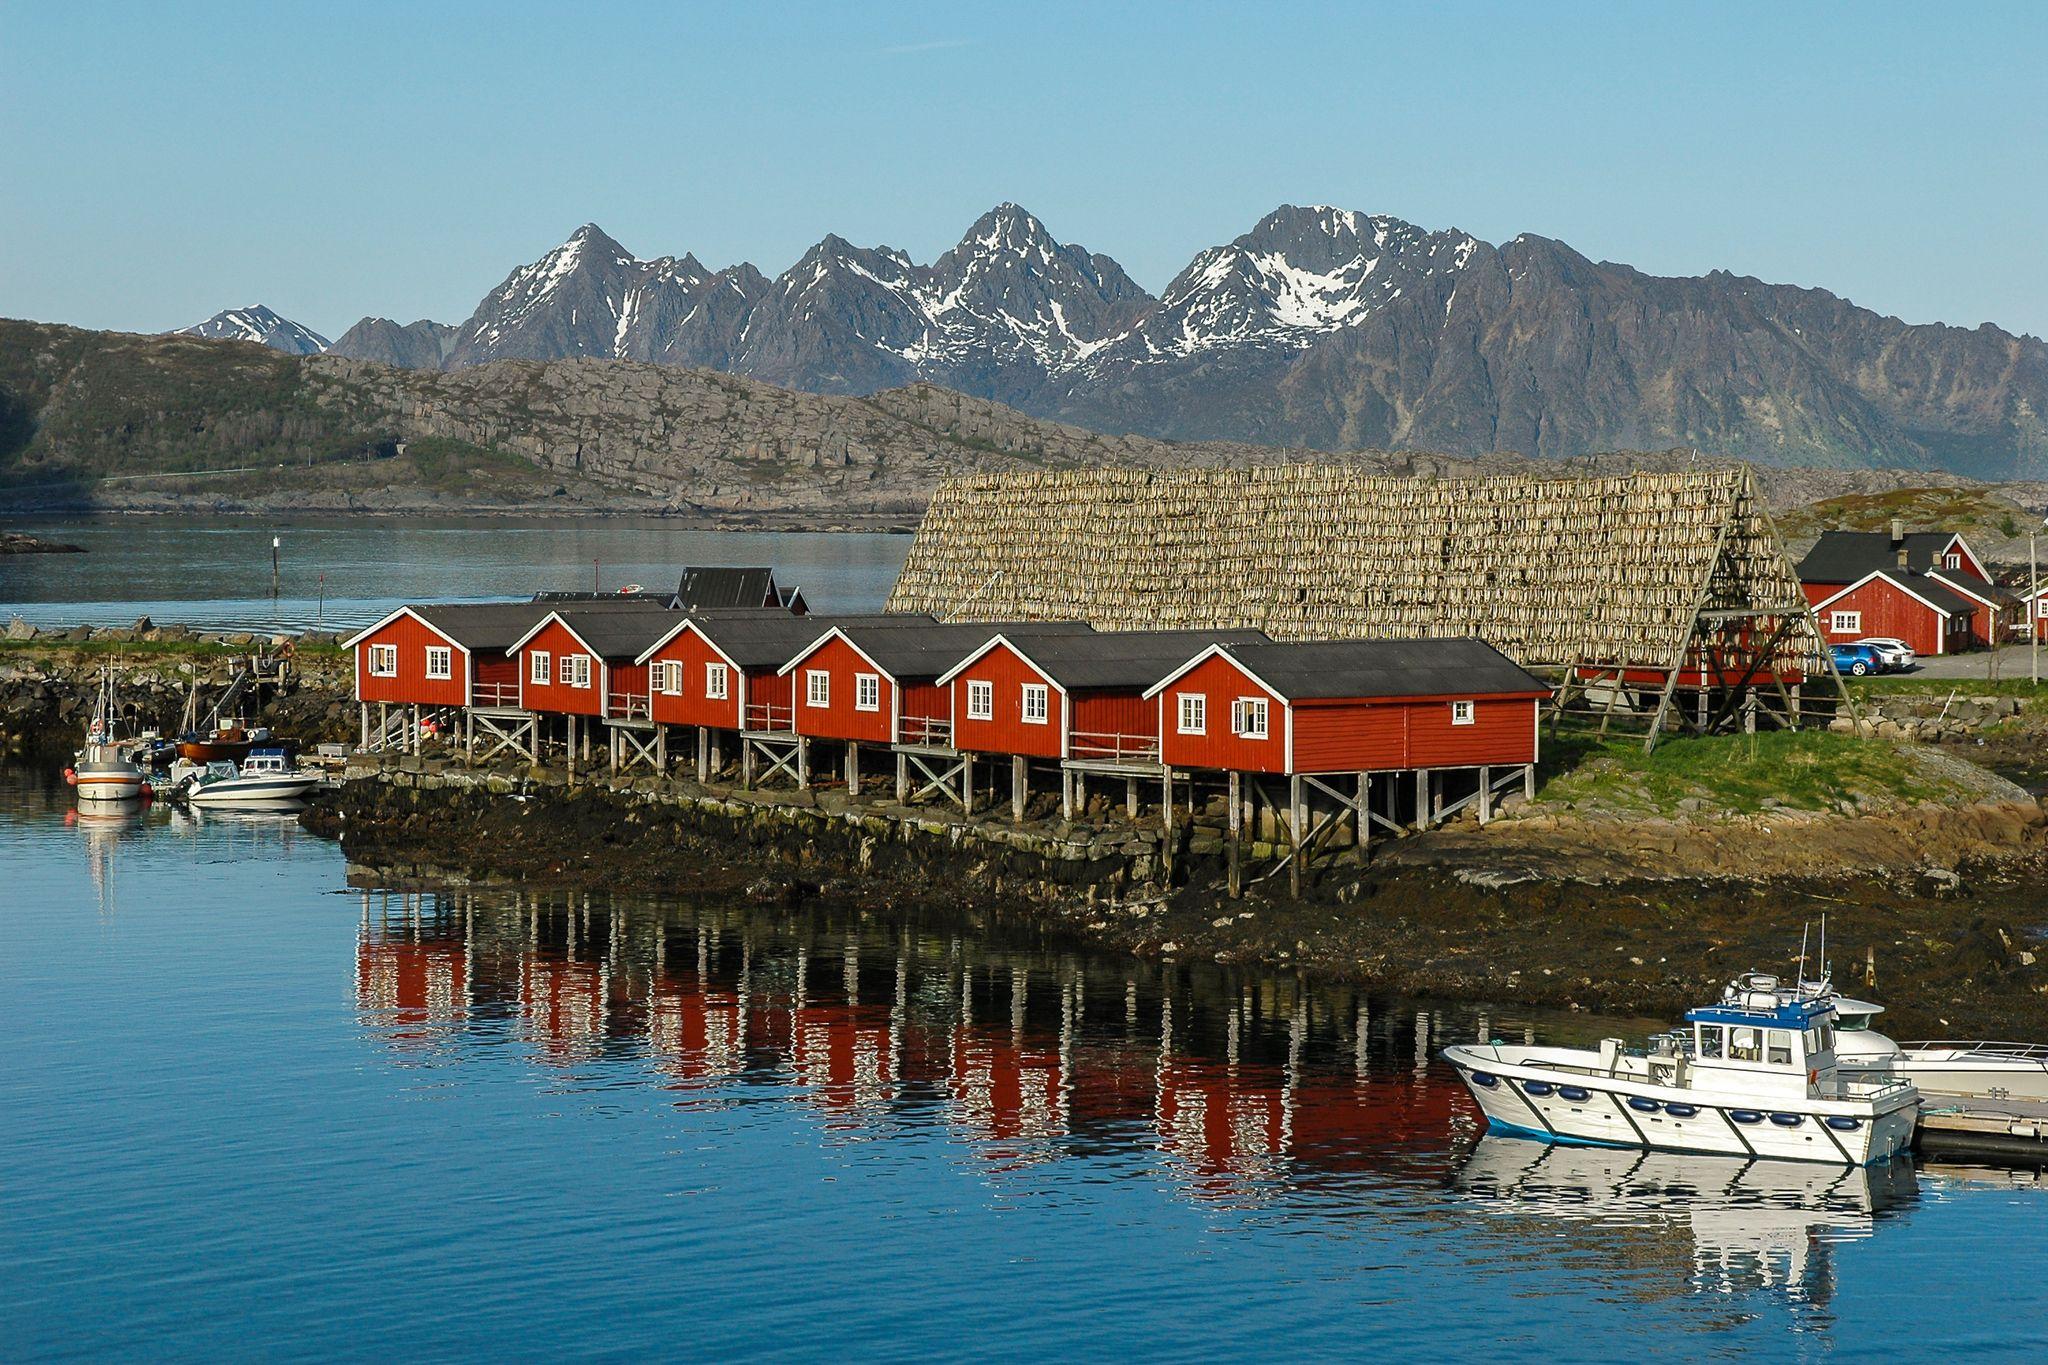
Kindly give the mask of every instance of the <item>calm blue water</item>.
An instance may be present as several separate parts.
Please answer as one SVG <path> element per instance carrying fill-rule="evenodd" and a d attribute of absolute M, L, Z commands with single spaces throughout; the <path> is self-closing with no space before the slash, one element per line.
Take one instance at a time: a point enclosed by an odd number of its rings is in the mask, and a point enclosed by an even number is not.
<path fill-rule="evenodd" d="M 86 555 L 0 556 L 0 625 L 17 613 L 34 624 L 128 625 L 145 613 L 158 622 L 255 629 L 340 628 L 366 626 L 403 602 L 523 596 L 538 590 L 614 590 L 630 584 L 673 589 L 684 564 L 773 565 L 784 583 L 800 586 L 816 610 L 878 610 L 909 548 L 908 536 L 872 534 L 708 531 L 650 517 L 548 522 L 503 519 L 285 520 L 126 517 L 91 519 L 45 519 L 6 526 L 85 547 Z M 278 596 L 272 597 L 272 536 L 282 540 Z"/>
<path fill-rule="evenodd" d="M 1560 1150 L 1476 1137 L 1467 1104 L 1433 1050 L 1478 1033 L 1589 1037 L 1610 1025 L 1381 999 L 1274 978 L 1137 965 L 884 918 L 494 894 L 409 897 L 351 890 L 337 848 L 268 816 L 80 820 L 55 790 L 0 772 L 0 1356 L 475 1358 L 540 1356 L 1506 1358 L 1615 1359 L 1712 1355 L 2037 1357 L 2048 1344 L 2048 1194 L 2028 1177 L 1908 1168 L 1865 1173 Z"/>

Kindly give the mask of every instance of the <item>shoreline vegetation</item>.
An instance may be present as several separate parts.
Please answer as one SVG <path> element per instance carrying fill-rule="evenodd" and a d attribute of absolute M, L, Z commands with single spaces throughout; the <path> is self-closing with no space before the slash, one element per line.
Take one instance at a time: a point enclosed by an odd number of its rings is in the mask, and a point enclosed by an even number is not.
<path fill-rule="evenodd" d="M 516 885 L 671 895 L 833 900 L 875 915 L 913 907 L 1156 959 L 1258 965 L 1411 993 L 1632 1012 L 1666 1013 L 1741 971 L 1778 963 L 1803 922 L 1827 912 L 1842 965 L 1914 1032 L 2048 1029 L 2048 947 L 2032 889 L 2048 871 L 2048 820 L 2028 792 L 1960 753 L 2026 770 L 2048 746 L 2048 719 L 1991 698 L 1968 735 L 1938 744 L 1820 732 L 1673 740 L 1644 756 L 1639 742 L 1570 733 L 1547 742 L 1535 801 L 1513 800 L 1488 827 L 1469 819 L 1376 844 L 1368 861 L 1338 849 L 1294 899 L 1280 876 L 1231 900 L 1221 882 L 1220 817 L 1206 810 L 1179 831 L 1173 874 L 1161 877 L 1158 823 L 1105 805 L 1070 825 L 1041 809 L 1019 829 L 1005 809 L 968 815 L 824 789 L 741 792 L 676 776 L 584 777 L 572 788 L 558 767 L 466 767 L 459 757 L 356 759 L 353 778 L 306 817 L 309 828 L 344 837 L 353 877 L 386 886 Z M 125 693 L 150 721 L 172 723 L 193 675 L 218 671 L 252 640 L 158 639 L 21 640 L 0 644 L 0 758 L 51 772 L 67 751 L 100 667 L 119 660 Z M 330 642 L 298 648 L 295 686 L 262 719 L 308 743 L 352 738 L 348 659 Z"/>

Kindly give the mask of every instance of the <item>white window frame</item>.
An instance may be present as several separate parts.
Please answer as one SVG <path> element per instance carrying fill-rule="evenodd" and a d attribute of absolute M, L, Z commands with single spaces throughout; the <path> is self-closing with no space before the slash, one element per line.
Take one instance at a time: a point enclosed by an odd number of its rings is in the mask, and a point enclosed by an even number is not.
<path fill-rule="evenodd" d="M 966 718 L 973 721 L 991 721 L 993 717 L 993 683 L 989 681 L 970 680 L 967 685 L 967 697 Z"/>
<path fill-rule="evenodd" d="M 552 685 L 551 656 L 543 651 L 536 650 L 531 653 L 529 679 L 530 683 L 536 685 Z"/>
<path fill-rule="evenodd" d="M 1943 561 L 1944 568 L 1953 571 L 1960 571 L 1963 567 L 1963 558 L 1960 552 L 1952 550 L 1945 553 Z"/>
<path fill-rule="evenodd" d="M 861 712 L 878 712 L 880 708 L 880 678 L 878 674 L 868 673 L 857 673 L 855 677 L 856 690 L 855 699 L 855 710 Z"/>
<path fill-rule="evenodd" d="M 1049 724 L 1049 687 L 1044 684 L 1027 683 L 1022 685 L 1020 702 L 1023 722 L 1027 724 L 1044 725 Z"/>
<path fill-rule="evenodd" d="M 1177 718 L 1177 733 L 1184 735 L 1206 735 L 1206 693 L 1178 693 Z"/>
<path fill-rule="evenodd" d="M 828 670 L 812 669 L 805 671 L 805 703 L 808 708 L 821 709 L 830 708 L 830 675 Z"/>
<path fill-rule="evenodd" d="M 429 680 L 452 680 L 452 648 L 444 646 L 428 646 L 425 650 L 425 677 Z"/>
<path fill-rule="evenodd" d="M 1450 702 L 1451 724 L 1457 726 L 1476 724 L 1476 704 L 1473 700 L 1465 699 Z"/>
<path fill-rule="evenodd" d="M 373 644 L 368 647 L 367 662 L 368 674 L 373 677 L 388 678 L 397 676 L 398 651 L 396 645 L 382 644 Z"/>
<path fill-rule="evenodd" d="M 728 700 L 730 695 L 730 672 L 728 664 L 713 661 L 706 664 L 705 686 L 706 698 L 710 700 Z"/>
<path fill-rule="evenodd" d="M 1267 698 L 1246 696 L 1234 700 L 1232 710 L 1232 733 L 1238 737 L 1257 740 L 1267 739 L 1270 734 L 1270 704 Z"/>
<path fill-rule="evenodd" d="M 665 695 L 680 695 L 683 689 L 683 668 L 680 662 L 669 660 L 656 660 L 653 666 L 650 680 L 655 691 Z"/>
<path fill-rule="evenodd" d="M 1831 610 L 1829 632 L 1839 634 L 1861 634 L 1861 610 Z"/>
<path fill-rule="evenodd" d="M 561 654 L 557 671 L 567 687 L 586 690 L 592 686 L 591 680 L 590 655 L 580 654 Z"/>

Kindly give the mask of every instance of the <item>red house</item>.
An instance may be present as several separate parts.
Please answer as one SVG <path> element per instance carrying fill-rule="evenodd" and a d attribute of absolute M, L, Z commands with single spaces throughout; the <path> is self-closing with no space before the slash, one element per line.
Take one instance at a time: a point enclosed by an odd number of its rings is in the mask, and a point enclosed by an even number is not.
<path fill-rule="evenodd" d="M 569 607 L 548 612 L 512 647 L 519 666 L 520 705 L 528 711 L 581 717 L 644 721 L 650 718 L 647 664 L 636 662 L 644 651 L 681 621 L 680 614 L 661 606 L 638 605 L 597 608 Z"/>
<path fill-rule="evenodd" d="M 1148 689 L 1158 708 L 1162 758 L 1170 767 L 1287 775 L 1530 765 L 1537 759 L 1539 713 L 1550 688 L 1478 638 L 1215 645 L 1205 649 Z"/>
<path fill-rule="evenodd" d="M 1823 637 L 1837 644 L 1875 637 L 1900 639 L 1920 655 L 1943 655 L 1967 649 L 1973 640 L 1972 620 L 1981 609 L 1978 603 L 1930 575 L 1894 570 L 1875 570 L 1854 583 L 1837 589 L 1814 603 Z"/>
<path fill-rule="evenodd" d="M 1146 690 L 1196 652 L 1216 643 L 1239 645 L 1270 642 L 1261 631 L 1179 631 L 1057 633 L 1019 640 L 999 633 L 943 674 L 938 681 L 948 689 L 955 748 L 969 752 L 1018 755 L 1047 760 L 1154 763 L 1160 760 L 1156 702 L 1147 698 Z"/>
<path fill-rule="evenodd" d="M 780 671 L 792 681 L 796 730 L 807 738 L 879 744 L 906 744 L 951 749 L 954 735 L 950 689 L 938 682 L 963 656 L 976 651 L 999 633 L 1024 641 L 1044 636 L 1093 633 L 1083 623 L 937 624 L 926 618 L 886 618 L 887 622 L 833 627 L 784 664 Z"/>
<path fill-rule="evenodd" d="M 490 603 L 486 604 L 416 604 L 402 607 L 343 643 L 355 652 L 356 698 L 363 703 L 389 703 L 437 707 L 517 704 L 518 665 L 509 651 L 546 610 L 529 603 Z"/>
<path fill-rule="evenodd" d="M 634 661 L 648 669 L 652 718 L 658 723 L 734 731 L 794 733 L 791 676 L 781 670 L 791 658 L 816 641 L 825 626 L 931 622 L 929 617 L 798 618 L 787 611 L 763 612 L 699 612 L 673 625 Z"/>

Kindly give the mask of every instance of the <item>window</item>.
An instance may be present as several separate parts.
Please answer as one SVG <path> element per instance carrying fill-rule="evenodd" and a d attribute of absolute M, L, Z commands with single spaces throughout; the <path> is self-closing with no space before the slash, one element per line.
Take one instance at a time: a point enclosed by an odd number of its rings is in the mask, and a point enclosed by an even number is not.
<path fill-rule="evenodd" d="M 725 663 L 712 662 L 706 664 L 706 698 L 713 700 L 726 700 L 729 696 L 729 669 Z"/>
<path fill-rule="evenodd" d="M 1699 1028 L 1698 1055 L 1705 1059 L 1722 1059 L 1724 1048 L 1724 1027 L 1717 1024 L 1700 1024 Z"/>
<path fill-rule="evenodd" d="M 1451 702 L 1451 724 L 1456 725 L 1470 725 L 1475 723 L 1475 703 L 1470 700 L 1460 700 Z"/>
<path fill-rule="evenodd" d="M 656 661 L 652 670 L 652 682 L 655 690 L 665 695 L 676 695 L 682 692 L 682 665 L 675 661 Z"/>
<path fill-rule="evenodd" d="M 585 689 L 591 687 L 590 656 L 582 654 L 560 656 L 560 666 L 558 671 L 564 685 L 574 688 Z"/>
<path fill-rule="evenodd" d="M 428 679 L 445 680 L 452 678 L 452 650 L 447 647 L 438 647 L 428 646 L 425 652 L 425 674 Z"/>
<path fill-rule="evenodd" d="M 805 675 L 806 681 L 806 705 L 813 708 L 825 708 L 830 706 L 830 684 L 829 673 L 823 670 L 807 670 Z"/>
<path fill-rule="evenodd" d="M 1047 724 L 1049 719 L 1049 690 L 1044 684 L 1023 684 L 1022 689 L 1022 720 L 1029 724 Z"/>
<path fill-rule="evenodd" d="M 1182 734 L 1201 735 L 1206 733 L 1206 698 L 1204 694 L 1180 694 L 1178 701 L 1178 732 Z"/>
<path fill-rule="evenodd" d="M 1861 612 L 1857 611 L 1836 610 L 1831 612 L 1829 630 L 1833 633 L 1861 634 Z"/>
<path fill-rule="evenodd" d="M 1245 697 L 1234 701 L 1232 712 L 1232 732 L 1241 737 L 1253 739 L 1266 739 L 1269 733 L 1269 702 L 1264 698 Z"/>
<path fill-rule="evenodd" d="M 1729 1029 L 1729 1058 L 1736 1061 L 1759 1062 L 1763 1061 L 1762 1044 L 1763 1029 L 1736 1026 Z"/>
<path fill-rule="evenodd" d="M 993 718 L 993 683 L 986 681 L 969 681 L 967 693 L 967 717 L 971 720 L 987 721 Z"/>
<path fill-rule="evenodd" d="M 368 671 L 372 677 L 395 677 L 397 673 L 397 647 L 392 645 L 371 645 L 368 651 Z"/>
<path fill-rule="evenodd" d="M 1792 1035 L 1788 1030 L 1773 1029 L 1767 1031 L 1767 1061 L 1773 1065 L 1789 1066 L 1792 1062 Z"/>
<path fill-rule="evenodd" d="M 879 675 L 863 673 L 856 675 L 856 711 L 879 711 L 880 685 Z"/>
<path fill-rule="evenodd" d="M 1962 556 L 1959 552 L 1952 550 L 1944 554 L 1943 564 L 1945 568 L 1951 570 L 1960 570 L 1963 566 Z"/>
<path fill-rule="evenodd" d="M 530 657 L 530 682 L 540 685 L 548 685 L 551 681 L 551 656 L 543 652 L 536 651 Z"/>

